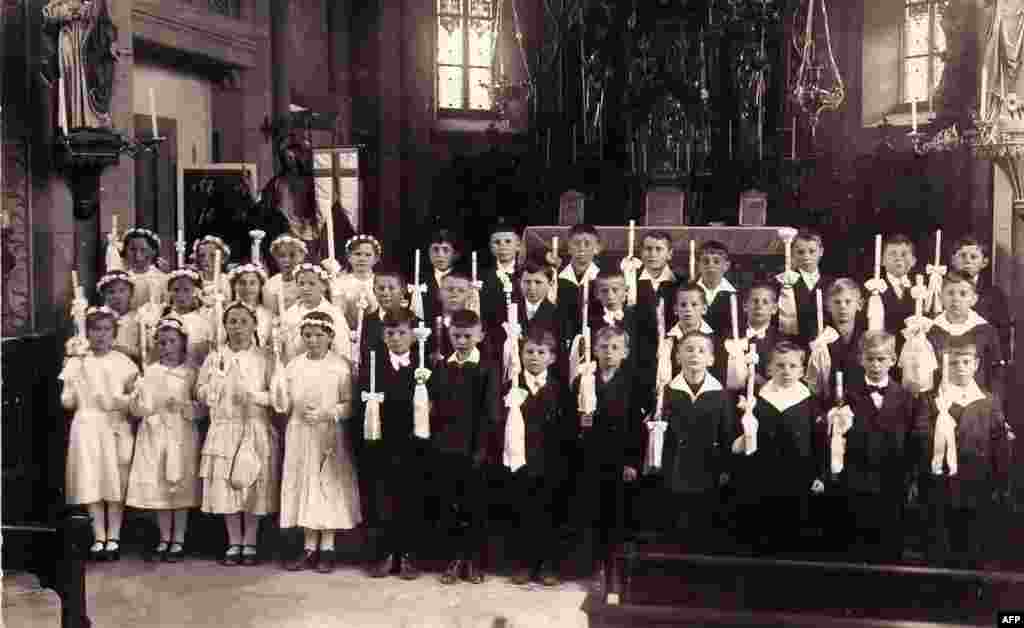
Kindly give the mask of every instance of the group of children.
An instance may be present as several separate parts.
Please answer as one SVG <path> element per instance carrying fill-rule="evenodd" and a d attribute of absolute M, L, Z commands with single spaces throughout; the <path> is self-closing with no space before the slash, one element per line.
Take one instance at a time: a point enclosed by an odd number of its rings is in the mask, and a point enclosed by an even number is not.
<path fill-rule="evenodd" d="M 79 295 L 73 305 L 85 334 L 69 341 L 61 402 L 74 411 L 67 464 L 68 501 L 89 507 L 96 540 L 90 551 L 97 559 L 118 557 L 123 507 L 156 510 L 161 539 L 150 556 L 181 561 L 189 508 L 224 516 L 228 539 L 223 564 L 257 564 L 259 518 L 279 512 L 281 527 L 304 529 L 304 549 L 286 568 L 333 570 L 335 532 L 367 522 L 381 530 L 380 555 L 369 574 L 415 579 L 426 529 L 439 525 L 447 542 L 442 583 L 481 582 L 489 513 L 503 504 L 512 518 L 509 547 L 518 564 L 512 581 L 557 584 L 566 530 L 584 533 L 595 560 L 596 582 L 626 528 L 657 528 L 692 552 L 715 551 L 726 539 L 760 554 L 800 550 L 811 494 L 830 498 L 821 523 L 828 537 L 857 560 L 898 561 L 903 547 L 903 506 L 910 492 L 926 505 L 930 560 L 977 560 L 981 536 L 976 529 L 1007 490 L 1009 433 L 1000 402 L 1001 331 L 1008 322 L 1005 297 L 977 280 L 988 261 L 985 246 L 969 236 L 958 241 L 933 305 L 943 312 L 926 323 L 910 275 L 916 261 L 912 242 L 894 234 L 880 248 L 885 287 L 867 282 L 885 306 L 884 329 L 868 329 L 865 290 L 853 278 L 825 278 L 817 269 L 825 249 L 819 235 L 800 231 L 792 241 L 792 267 L 739 291 L 726 277 L 731 265 L 726 245 L 709 240 L 692 253 L 693 277 L 680 278 L 672 269 L 673 241 L 665 231 L 645 233 L 639 256 L 611 269 L 596 264 L 603 247 L 598 229 L 581 223 L 568 230 L 568 264 L 556 248 L 525 255 L 518 230 L 499 223 L 489 236 L 495 265 L 466 272 L 459 240 L 448 230 L 433 234 L 427 251 L 430 267 L 413 278 L 381 261 L 381 246 L 373 236 L 357 235 L 344 245 L 351 271 L 342 272 L 336 260 L 308 261 L 304 242 L 285 234 L 269 246 L 279 272 L 269 278 L 258 256 L 223 273 L 231 250 L 215 235 L 194 242 L 193 266 L 165 272 L 155 267 L 160 238 L 146 229 L 130 229 L 122 240 L 127 269 L 107 272 L 97 286 L 104 305 L 90 308 Z M 925 338 L 939 357 L 932 364 L 900 360 L 904 345 Z M 204 440 L 196 423 L 209 417 Z"/>

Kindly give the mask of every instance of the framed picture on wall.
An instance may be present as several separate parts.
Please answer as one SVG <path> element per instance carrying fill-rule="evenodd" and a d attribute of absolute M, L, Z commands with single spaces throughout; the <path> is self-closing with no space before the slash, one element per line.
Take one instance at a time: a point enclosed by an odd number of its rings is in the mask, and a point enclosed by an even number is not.
<path fill-rule="evenodd" d="M 249 250 L 248 215 L 255 202 L 257 177 L 256 165 L 249 163 L 220 163 L 200 165 L 181 169 L 179 184 L 179 205 L 182 209 L 178 216 L 177 227 L 184 232 L 186 244 L 205 235 L 216 235 L 224 239 L 231 248 L 233 256 L 237 253 L 243 255 Z"/>

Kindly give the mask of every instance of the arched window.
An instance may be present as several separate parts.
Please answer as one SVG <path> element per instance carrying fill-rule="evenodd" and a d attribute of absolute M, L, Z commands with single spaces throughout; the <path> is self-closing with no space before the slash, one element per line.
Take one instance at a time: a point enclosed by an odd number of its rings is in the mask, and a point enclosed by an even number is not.
<path fill-rule="evenodd" d="M 903 69 L 901 87 L 901 102 L 905 103 L 929 101 L 941 78 L 944 63 L 943 56 L 946 48 L 945 35 L 940 25 L 948 0 L 905 0 L 902 45 Z"/>
<path fill-rule="evenodd" d="M 489 111 L 492 105 L 491 96 L 487 88 L 491 85 L 494 68 L 496 35 L 498 31 L 497 0 L 437 0 L 436 57 L 436 100 L 440 114 Z"/>

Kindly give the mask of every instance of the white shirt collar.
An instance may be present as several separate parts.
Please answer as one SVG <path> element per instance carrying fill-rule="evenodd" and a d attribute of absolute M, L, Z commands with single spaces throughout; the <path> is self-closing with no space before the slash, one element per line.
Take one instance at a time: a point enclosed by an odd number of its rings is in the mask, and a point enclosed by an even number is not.
<path fill-rule="evenodd" d="M 975 381 L 971 381 L 967 386 L 957 386 L 950 383 L 943 386 L 943 394 L 947 396 L 946 398 L 953 403 L 964 407 L 976 401 L 981 400 L 986 398 L 986 396 Z"/>
<path fill-rule="evenodd" d="M 886 274 L 886 278 L 889 284 L 895 288 L 910 288 L 912 284 L 908 276 L 897 277 L 887 272 Z"/>
<path fill-rule="evenodd" d="M 703 278 L 699 278 L 696 283 L 705 293 L 707 304 L 710 306 L 719 292 L 737 292 L 736 288 L 723 276 L 717 288 L 708 288 L 703 282 Z"/>
<path fill-rule="evenodd" d="M 571 263 L 570 262 L 559 274 L 559 278 L 568 280 L 575 285 L 580 286 L 581 284 L 577 278 L 575 272 Z M 600 271 L 599 267 L 592 261 L 590 265 L 585 272 L 583 279 L 586 280 L 593 281 L 597 276 Z"/>
<path fill-rule="evenodd" d="M 539 309 L 539 308 L 544 301 L 543 299 L 535 304 L 531 304 L 528 300 L 524 299 L 524 306 L 528 317 L 532 317 Z"/>
<path fill-rule="evenodd" d="M 868 380 L 865 375 L 865 385 L 873 386 L 881 388 L 885 388 L 889 386 L 890 380 L 889 376 L 887 376 L 879 382 L 875 383 Z"/>
<path fill-rule="evenodd" d="M 766 338 L 767 332 L 771 325 L 770 320 L 766 325 L 758 329 L 756 329 L 748 325 L 745 335 L 748 339 L 756 336 L 757 338 L 762 339 Z"/>
<path fill-rule="evenodd" d="M 474 347 L 474 348 L 464 362 L 458 359 L 458 352 L 454 351 L 448 359 L 447 363 L 462 364 L 468 363 L 479 364 L 481 355 L 478 347 Z"/>
<path fill-rule="evenodd" d="M 500 263 L 496 263 L 495 271 L 499 274 L 503 273 L 509 275 L 513 275 L 515 272 L 515 260 L 505 265 Z"/>
<path fill-rule="evenodd" d="M 435 268 L 433 272 L 436 281 L 439 286 L 444 277 L 451 273 L 451 269 L 450 268 L 444 271 L 440 271 Z"/>
<path fill-rule="evenodd" d="M 709 372 L 705 371 L 704 379 L 699 389 L 694 393 L 682 372 L 675 376 L 668 386 L 672 389 L 687 393 L 690 397 L 695 402 L 703 393 L 723 390 L 721 383 L 714 377 Z"/>
<path fill-rule="evenodd" d="M 677 324 L 673 326 L 671 330 L 666 334 L 670 337 L 677 339 L 682 338 L 685 334 Z M 714 334 L 714 331 L 706 321 L 702 320 L 701 325 L 698 331 L 704 334 Z"/>
<path fill-rule="evenodd" d="M 527 371 L 523 371 L 524 381 L 532 394 L 535 394 L 546 385 L 548 372 L 546 370 L 535 376 Z"/>
<path fill-rule="evenodd" d="M 411 366 L 411 351 L 400 355 L 393 353 L 389 350 L 389 355 L 392 366 L 397 372 L 402 366 Z"/>
<path fill-rule="evenodd" d="M 802 270 L 798 270 L 798 272 L 802 278 L 805 284 L 809 289 L 813 289 L 816 285 L 820 279 L 820 270 L 813 273 L 808 273 Z"/>
<path fill-rule="evenodd" d="M 953 336 L 960 336 L 970 331 L 980 325 L 989 323 L 972 309 L 963 323 L 953 323 L 949 321 L 946 310 L 934 319 L 934 324 L 948 333 Z"/>
<path fill-rule="evenodd" d="M 651 281 L 657 291 L 657 285 L 666 281 L 675 281 L 675 275 L 668 264 L 661 269 L 661 271 L 657 277 L 652 276 L 646 267 L 643 269 L 638 279 L 639 281 L 646 280 Z"/>
<path fill-rule="evenodd" d="M 800 381 L 787 388 L 783 389 L 778 387 L 773 381 L 769 381 L 762 388 L 759 394 L 762 398 L 773 406 L 780 412 L 784 412 L 788 409 L 798 404 L 811 396 L 810 389 Z"/>

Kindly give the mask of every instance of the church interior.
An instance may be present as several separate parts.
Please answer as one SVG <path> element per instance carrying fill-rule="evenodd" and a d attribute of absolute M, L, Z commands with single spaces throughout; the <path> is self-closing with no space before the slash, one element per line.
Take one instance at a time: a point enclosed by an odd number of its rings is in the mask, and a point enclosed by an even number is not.
<path fill-rule="evenodd" d="M 2 487 L 3 613 L 11 626 L 604 626 L 735 625 L 878 626 L 989 625 L 996 612 L 1024 609 L 1024 455 L 1012 434 L 1023 434 L 1024 373 L 1014 321 L 1024 309 L 1024 116 L 1017 94 L 1024 86 L 1024 0 L 3 0 L 0 4 L 0 215 L 2 222 Z M 915 272 L 942 280 L 957 240 L 971 233 L 987 254 L 978 282 L 1002 290 L 1007 311 L 999 369 L 1010 449 L 1009 486 L 989 527 L 990 559 L 971 568 L 928 565 L 921 550 L 924 514 L 908 505 L 906 545 L 900 565 L 832 561 L 809 540 L 805 552 L 784 559 L 672 549 L 640 536 L 615 549 L 605 590 L 594 594 L 581 574 L 553 588 L 505 584 L 500 540 L 491 541 L 489 579 L 478 589 L 437 585 L 443 557 L 424 557 L 424 576 L 416 583 L 370 581 L 359 570 L 372 557 L 375 531 L 366 525 L 338 536 L 339 569 L 332 577 L 286 573 L 270 560 L 256 569 L 231 571 L 216 562 L 225 532 L 193 510 L 187 561 L 157 569 L 141 558 L 157 535 L 154 517 L 127 510 L 121 563 L 87 564 L 89 519 L 66 505 L 65 470 L 71 415 L 61 407 L 58 375 L 76 327 L 71 307 L 79 285 L 92 303 L 97 282 L 109 268 L 108 244 L 134 226 L 152 231 L 170 268 L 199 237 L 217 234 L 243 263 L 253 229 L 264 230 L 263 250 L 289 228 L 324 257 L 356 232 L 375 235 L 384 259 L 410 275 L 433 230 L 453 230 L 484 266 L 492 264 L 488 237 L 495 222 L 515 224 L 528 255 L 569 240 L 575 223 L 595 224 L 606 247 L 597 263 L 615 267 L 647 233 L 666 230 L 675 245 L 672 269 L 685 276 L 687 242 L 720 241 L 730 248 L 732 282 L 746 285 L 780 271 L 790 254 L 779 228 L 815 231 L 823 241 L 822 276 L 870 278 L 876 235 L 904 234 L 917 251 Z M 264 525 L 259 539 L 276 558 L 302 543 L 273 525 Z"/>

